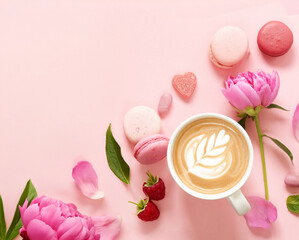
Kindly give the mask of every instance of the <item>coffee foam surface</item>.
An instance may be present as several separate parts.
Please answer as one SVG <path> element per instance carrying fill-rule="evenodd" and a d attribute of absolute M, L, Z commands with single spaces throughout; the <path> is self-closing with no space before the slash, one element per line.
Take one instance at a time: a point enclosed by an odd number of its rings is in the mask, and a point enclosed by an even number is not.
<path fill-rule="evenodd" d="M 195 121 L 186 127 L 178 136 L 174 146 L 173 155 L 174 167 L 179 177 L 185 185 L 194 190 L 203 193 L 221 193 L 231 188 L 241 180 L 247 169 L 249 158 L 249 150 L 244 136 L 231 124 L 219 119 L 208 118 Z"/>

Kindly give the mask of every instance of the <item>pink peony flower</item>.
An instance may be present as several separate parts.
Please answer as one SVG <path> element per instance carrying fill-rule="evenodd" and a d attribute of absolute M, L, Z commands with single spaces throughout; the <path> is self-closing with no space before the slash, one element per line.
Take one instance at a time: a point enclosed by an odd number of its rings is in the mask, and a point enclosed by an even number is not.
<path fill-rule="evenodd" d="M 23 240 L 100 240 L 112 240 L 119 234 L 120 228 L 120 220 L 117 218 L 108 217 L 106 216 L 93 218 L 83 215 L 79 212 L 74 204 L 66 204 L 61 201 L 42 196 L 42 197 L 35 198 L 27 209 L 28 204 L 27 199 L 22 207 L 19 207 L 23 224 L 23 226 L 20 230 L 20 234 Z"/>
<path fill-rule="evenodd" d="M 274 70 L 271 75 L 260 70 L 256 73 L 251 72 L 241 73 L 235 78 L 229 76 L 225 83 L 225 87 L 222 91 L 224 95 L 229 101 L 234 108 L 236 108 L 239 113 L 248 113 L 247 111 L 250 109 L 254 109 L 258 107 L 266 107 L 270 105 L 276 97 L 279 89 L 280 81 L 278 73 Z"/>

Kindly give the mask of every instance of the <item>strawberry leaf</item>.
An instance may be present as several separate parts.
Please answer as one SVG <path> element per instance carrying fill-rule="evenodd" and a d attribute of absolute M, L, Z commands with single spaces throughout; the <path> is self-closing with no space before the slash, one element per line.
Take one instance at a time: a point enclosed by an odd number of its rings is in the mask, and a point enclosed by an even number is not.
<path fill-rule="evenodd" d="M 149 187 L 155 184 L 159 181 L 159 178 L 157 176 L 153 176 L 150 172 L 150 171 L 147 172 L 148 178 L 147 182 L 146 180 L 146 185 L 144 186 Z"/>
<path fill-rule="evenodd" d="M 291 161 L 293 165 L 293 155 L 292 153 L 283 143 L 276 139 L 271 137 L 264 134 L 261 136 L 266 137 L 270 139 L 281 149 L 288 155 L 291 160 Z"/>

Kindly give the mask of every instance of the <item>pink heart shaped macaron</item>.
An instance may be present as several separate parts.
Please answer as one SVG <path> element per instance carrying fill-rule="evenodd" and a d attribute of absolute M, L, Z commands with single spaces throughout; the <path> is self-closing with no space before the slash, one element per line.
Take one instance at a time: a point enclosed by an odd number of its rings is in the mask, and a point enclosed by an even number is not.
<path fill-rule="evenodd" d="M 152 164 L 159 161 L 163 159 L 167 156 L 167 150 L 169 139 L 163 135 L 159 134 L 156 134 L 142 139 L 138 142 L 134 148 L 134 157 L 142 164 Z"/>

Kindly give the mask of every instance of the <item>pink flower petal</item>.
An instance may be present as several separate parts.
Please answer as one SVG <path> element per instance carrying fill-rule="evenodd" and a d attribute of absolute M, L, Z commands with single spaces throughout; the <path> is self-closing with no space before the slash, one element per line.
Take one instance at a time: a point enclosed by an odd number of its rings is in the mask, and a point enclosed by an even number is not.
<path fill-rule="evenodd" d="M 30 240 L 42 240 L 40 239 L 47 240 L 56 240 L 58 239 L 56 233 L 51 227 L 47 225 L 43 222 L 42 221 L 37 219 L 33 219 L 28 225 L 27 230 L 27 234 Z"/>
<path fill-rule="evenodd" d="M 244 216 L 246 220 L 248 226 L 250 227 L 269 228 L 271 225 L 271 223 L 275 222 L 277 218 L 277 210 L 276 208 L 271 202 L 264 199 L 260 197 L 254 196 L 249 196 L 251 197 L 246 197 L 251 206 L 251 210 L 247 213 Z"/>
<path fill-rule="evenodd" d="M 299 140 L 299 103 L 298 103 L 293 116 L 292 125 L 294 135 L 298 142 Z"/>
<path fill-rule="evenodd" d="M 59 238 L 59 240 L 72 240 L 76 238 L 79 234 L 84 233 L 86 234 L 88 232 L 84 231 L 83 232 L 84 224 L 81 219 L 82 218 L 76 217 L 69 217 L 71 218 L 67 218 L 59 227 L 57 231 L 57 234 Z M 83 237 L 82 239 L 84 239 Z"/>
<path fill-rule="evenodd" d="M 271 96 L 271 89 L 269 85 L 265 84 L 266 85 L 263 85 L 258 93 L 260 97 L 262 105 L 265 107 L 266 107 L 272 103 L 271 100 L 272 99 Z"/>
<path fill-rule="evenodd" d="M 101 237 L 99 238 L 102 240 L 114 240 L 119 235 L 121 226 L 121 218 L 119 217 L 101 216 L 103 217 L 93 217 L 92 219 L 94 223 L 95 230 L 98 235 L 99 233 Z"/>
<path fill-rule="evenodd" d="M 247 97 L 239 88 L 237 85 L 232 85 L 230 88 L 226 89 L 222 89 L 222 92 L 224 95 L 234 107 L 240 110 L 244 110 L 245 108 L 249 106 L 253 106 L 253 105 Z"/>
<path fill-rule="evenodd" d="M 77 165 L 73 168 L 72 175 L 73 177 L 77 186 L 84 195 L 89 198 L 94 199 L 99 199 L 103 197 L 104 197 L 104 193 L 98 189 L 98 177 L 96 173 L 91 164 L 87 161 L 81 161 L 77 163 Z"/>
<path fill-rule="evenodd" d="M 242 82 L 239 81 L 237 85 L 241 91 L 245 94 L 250 101 L 254 107 L 261 105 L 261 101 L 260 97 L 254 89 L 248 83 Z"/>
<path fill-rule="evenodd" d="M 40 219 L 39 210 L 39 206 L 36 204 L 31 204 L 25 211 L 21 212 L 22 221 L 25 228 L 27 228 L 28 224 L 34 219 Z"/>
<path fill-rule="evenodd" d="M 273 102 L 276 97 L 277 96 L 280 85 L 280 78 L 277 72 L 278 71 L 273 70 L 272 74 L 270 79 L 271 83 L 270 85 L 272 93 L 271 92 L 270 101 L 270 105 Z"/>
<path fill-rule="evenodd" d="M 28 201 L 26 198 L 25 201 L 23 205 L 24 206 L 19 206 L 19 208 L 21 216 L 22 216 L 25 210 L 27 209 L 28 205 Z M 32 203 L 33 205 L 33 202 Z"/>
<path fill-rule="evenodd" d="M 50 205 L 41 209 L 40 213 L 41 217 L 41 220 L 51 227 L 52 229 L 57 230 L 59 226 L 64 220 L 64 218 L 61 214 L 60 208 L 56 208 L 58 207 L 54 205 Z"/>

